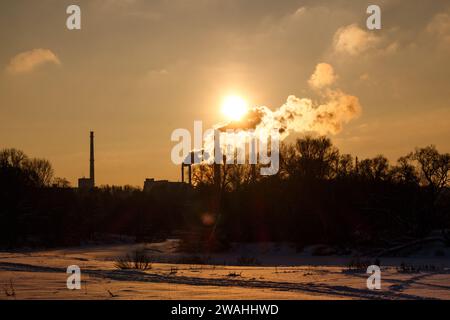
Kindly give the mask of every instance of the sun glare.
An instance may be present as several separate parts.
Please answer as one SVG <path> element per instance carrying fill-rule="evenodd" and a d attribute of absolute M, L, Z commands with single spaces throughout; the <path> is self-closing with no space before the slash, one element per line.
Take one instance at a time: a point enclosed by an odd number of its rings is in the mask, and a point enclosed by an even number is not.
<path fill-rule="evenodd" d="M 236 121 L 237 121 L 241 120 L 244 115 L 246 114 L 248 110 L 248 106 L 246 101 L 242 98 L 238 96 L 229 96 L 224 99 L 222 106 L 222 112 L 225 116 L 231 120 Z"/>

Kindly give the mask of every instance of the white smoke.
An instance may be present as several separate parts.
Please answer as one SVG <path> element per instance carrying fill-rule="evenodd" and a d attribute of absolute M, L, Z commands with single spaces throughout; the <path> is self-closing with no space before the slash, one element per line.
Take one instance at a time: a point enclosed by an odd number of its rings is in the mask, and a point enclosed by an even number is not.
<path fill-rule="evenodd" d="M 335 82 L 337 78 L 336 73 L 335 75 L 334 69 L 330 64 L 324 63 L 319 63 L 316 67 L 314 72 L 310 78 L 309 82 L 308 80 L 309 85 L 313 88 L 318 89 L 329 86 Z"/>
<path fill-rule="evenodd" d="M 337 78 L 332 67 L 327 64 L 319 64 L 309 82 L 319 95 L 318 101 L 308 98 L 299 98 L 293 95 L 289 96 L 285 104 L 273 111 L 265 106 L 260 106 L 251 108 L 245 118 L 238 122 L 214 125 L 214 129 L 222 132 L 221 145 L 223 152 L 226 148 L 224 142 L 229 131 L 239 132 L 231 138 L 239 140 L 236 145 L 248 143 L 249 138 L 256 136 L 269 136 L 274 132 L 278 132 L 282 141 L 292 133 L 305 133 L 310 132 L 322 135 L 337 134 L 342 130 L 344 124 L 359 116 L 361 112 L 361 106 L 358 98 L 348 94 L 337 88 L 330 88 Z M 204 151 L 210 155 L 214 154 L 214 131 L 211 130 L 205 133 L 204 142 Z"/>

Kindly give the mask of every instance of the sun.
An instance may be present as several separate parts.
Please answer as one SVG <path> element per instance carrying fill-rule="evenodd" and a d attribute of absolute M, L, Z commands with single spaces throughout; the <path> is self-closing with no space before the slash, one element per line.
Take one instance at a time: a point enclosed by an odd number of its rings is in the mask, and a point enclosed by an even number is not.
<path fill-rule="evenodd" d="M 243 116 L 247 113 L 248 109 L 248 105 L 246 101 L 241 97 L 232 95 L 233 96 L 228 96 L 223 100 L 222 109 L 222 113 L 228 118 L 233 121 L 237 121 L 241 120 Z"/>

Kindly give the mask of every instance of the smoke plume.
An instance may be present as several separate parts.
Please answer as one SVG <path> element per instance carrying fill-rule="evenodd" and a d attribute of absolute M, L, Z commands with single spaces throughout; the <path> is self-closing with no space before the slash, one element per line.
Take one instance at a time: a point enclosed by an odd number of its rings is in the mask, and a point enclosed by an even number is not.
<path fill-rule="evenodd" d="M 238 139 L 246 140 L 246 132 L 252 131 L 253 134 L 266 136 L 275 130 L 279 133 L 282 141 L 292 133 L 316 133 L 321 135 L 338 134 L 342 129 L 344 124 L 359 116 L 361 109 L 360 103 L 358 98 L 348 94 L 337 88 L 331 88 L 337 77 L 332 67 L 326 64 L 319 64 L 316 69 L 309 82 L 319 96 L 317 100 L 306 98 L 299 98 L 293 95 L 289 96 L 285 104 L 273 111 L 265 106 L 252 107 L 242 121 L 216 125 L 214 129 L 226 134 L 227 131 L 239 132 Z M 212 154 L 214 147 L 214 133 L 211 131 L 205 135 L 204 148 L 205 152 Z"/>
<path fill-rule="evenodd" d="M 333 68 L 330 64 L 324 63 L 319 63 L 316 67 L 316 68 L 309 81 L 308 80 L 309 85 L 313 88 L 318 89 L 329 86 L 335 82 L 337 78 Z"/>

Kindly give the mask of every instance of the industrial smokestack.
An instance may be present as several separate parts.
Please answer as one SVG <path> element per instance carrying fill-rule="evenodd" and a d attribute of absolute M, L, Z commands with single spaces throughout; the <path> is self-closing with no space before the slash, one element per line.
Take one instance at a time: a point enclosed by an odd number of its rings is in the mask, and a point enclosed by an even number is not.
<path fill-rule="evenodd" d="M 216 188 L 220 188 L 221 184 L 221 171 L 220 164 L 221 164 L 223 160 L 223 156 L 221 151 L 220 140 L 220 134 L 219 130 L 214 130 L 214 163 L 213 167 L 214 175 L 214 183 L 216 187 Z M 224 164 L 225 166 L 225 162 L 223 162 Z"/>
<path fill-rule="evenodd" d="M 94 133 L 92 130 L 90 133 L 90 178 L 92 186 L 93 188 L 95 185 L 95 177 L 94 158 Z"/>

